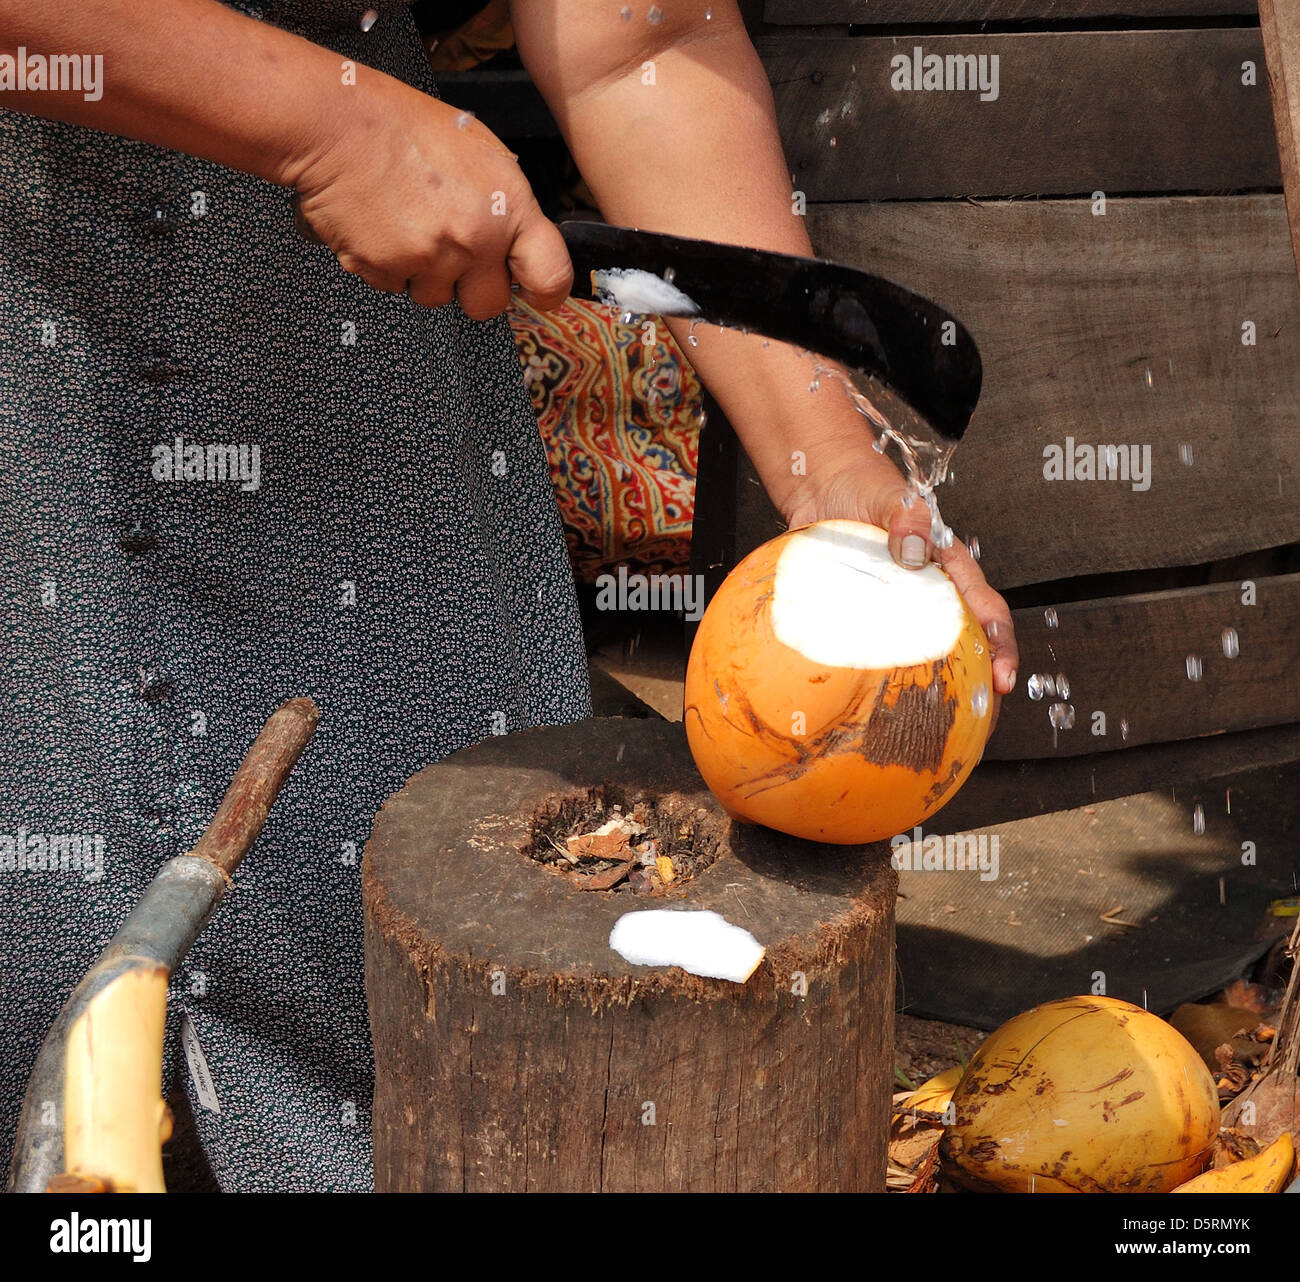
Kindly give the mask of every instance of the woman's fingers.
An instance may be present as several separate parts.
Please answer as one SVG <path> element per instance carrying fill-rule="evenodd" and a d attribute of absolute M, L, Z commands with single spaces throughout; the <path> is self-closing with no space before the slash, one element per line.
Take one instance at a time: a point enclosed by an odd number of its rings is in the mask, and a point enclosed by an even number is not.
<path fill-rule="evenodd" d="M 1015 687 L 1019 662 L 1019 656 L 1010 609 L 999 593 L 989 586 L 982 572 L 964 543 L 955 542 L 940 554 L 939 563 L 952 580 L 989 638 L 993 662 L 994 692 L 999 695 L 1008 695 Z"/>

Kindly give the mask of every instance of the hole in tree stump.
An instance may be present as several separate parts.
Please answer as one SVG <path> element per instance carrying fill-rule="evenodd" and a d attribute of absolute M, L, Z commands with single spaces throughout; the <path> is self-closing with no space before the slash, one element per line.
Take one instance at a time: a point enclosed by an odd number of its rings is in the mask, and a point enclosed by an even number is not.
<path fill-rule="evenodd" d="M 534 814 L 522 852 L 572 883 L 574 890 L 657 896 L 681 889 L 717 859 L 726 819 L 674 794 L 658 797 L 638 795 L 613 786 L 601 785 L 578 794 L 545 800 Z"/>

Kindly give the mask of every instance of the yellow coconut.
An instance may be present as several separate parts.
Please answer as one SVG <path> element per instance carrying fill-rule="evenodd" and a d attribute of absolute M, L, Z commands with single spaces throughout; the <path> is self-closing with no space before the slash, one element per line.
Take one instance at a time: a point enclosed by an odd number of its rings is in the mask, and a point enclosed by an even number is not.
<path fill-rule="evenodd" d="M 957 1121 L 946 1131 L 942 1151 L 945 1167 L 956 1181 L 975 1189 L 1023 1192 L 1169 1192 L 1197 1175 L 1206 1166 L 1219 1125 L 1219 1100 L 1214 1080 L 1196 1050 L 1165 1021 L 1132 1004 L 1105 997 L 1081 996 L 1046 1003 L 1006 1022 L 981 1045 L 953 1095 Z"/>
<path fill-rule="evenodd" d="M 800 837 L 834 843 L 866 843 L 909 831 L 953 797 L 980 758 L 991 728 L 991 657 L 986 637 L 949 578 L 935 565 L 908 571 L 891 560 L 885 531 L 867 524 L 836 519 L 790 531 L 755 550 L 730 574 L 708 607 L 693 642 L 685 688 L 685 723 L 690 747 L 703 779 L 730 815 Z"/>

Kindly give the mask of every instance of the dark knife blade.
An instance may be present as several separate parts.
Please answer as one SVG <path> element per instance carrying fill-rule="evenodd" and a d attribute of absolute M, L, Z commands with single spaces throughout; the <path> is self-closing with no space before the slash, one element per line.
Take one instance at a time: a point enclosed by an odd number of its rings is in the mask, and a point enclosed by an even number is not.
<path fill-rule="evenodd" d="M 915 432 L 926 429 L 952 444 L 966 431 L 979 396 L 983 371 L 974 339 L 954 317 L 932 302 L 888 280 L 831 261 L 782 254 L 583 221 L 567 221 L 559 225 L 575 267 L 574 297 L 610 301 L 609 273 L 644 272 L 670 284 L 686 301 L 657 303 L 654 314 L 681 316 L 764 335 L 834 360 L 863 377 L 859 383 L 899 429 Z"/>

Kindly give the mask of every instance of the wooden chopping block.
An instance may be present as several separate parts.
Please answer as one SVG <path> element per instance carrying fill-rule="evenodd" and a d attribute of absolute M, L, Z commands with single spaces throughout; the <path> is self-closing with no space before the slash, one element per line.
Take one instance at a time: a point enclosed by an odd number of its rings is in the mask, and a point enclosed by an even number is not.
<path fill-rule="evenodd" d="M 839 847 L 805 842 L 730 821 L 699 780 L 679 724 L 609 718 L 491 738 L 423 770 L 385 804 L 376 821 L 363 866 L 367 990 L 377 1066 L 373 1127 L 376 1188 L 381 1191 L 876 1191 L 884 1188 L 892 1059 L 895 875 L 887 846 Z M 610 930 L 623 914 L 648 909 L 713 910 L 766 946 L 765 958 L 744 984 L 693 975 L 679 968 L 632 965 L 610 947 Z M 579 889 L 581 870 L 546 865 L 530 851 L 555 860 L 550 835 L 591 830 L 619 804 L 627 814 L 639 802 L 660 851 L 675 852 L 684 875 L 649 893 Z"/>

